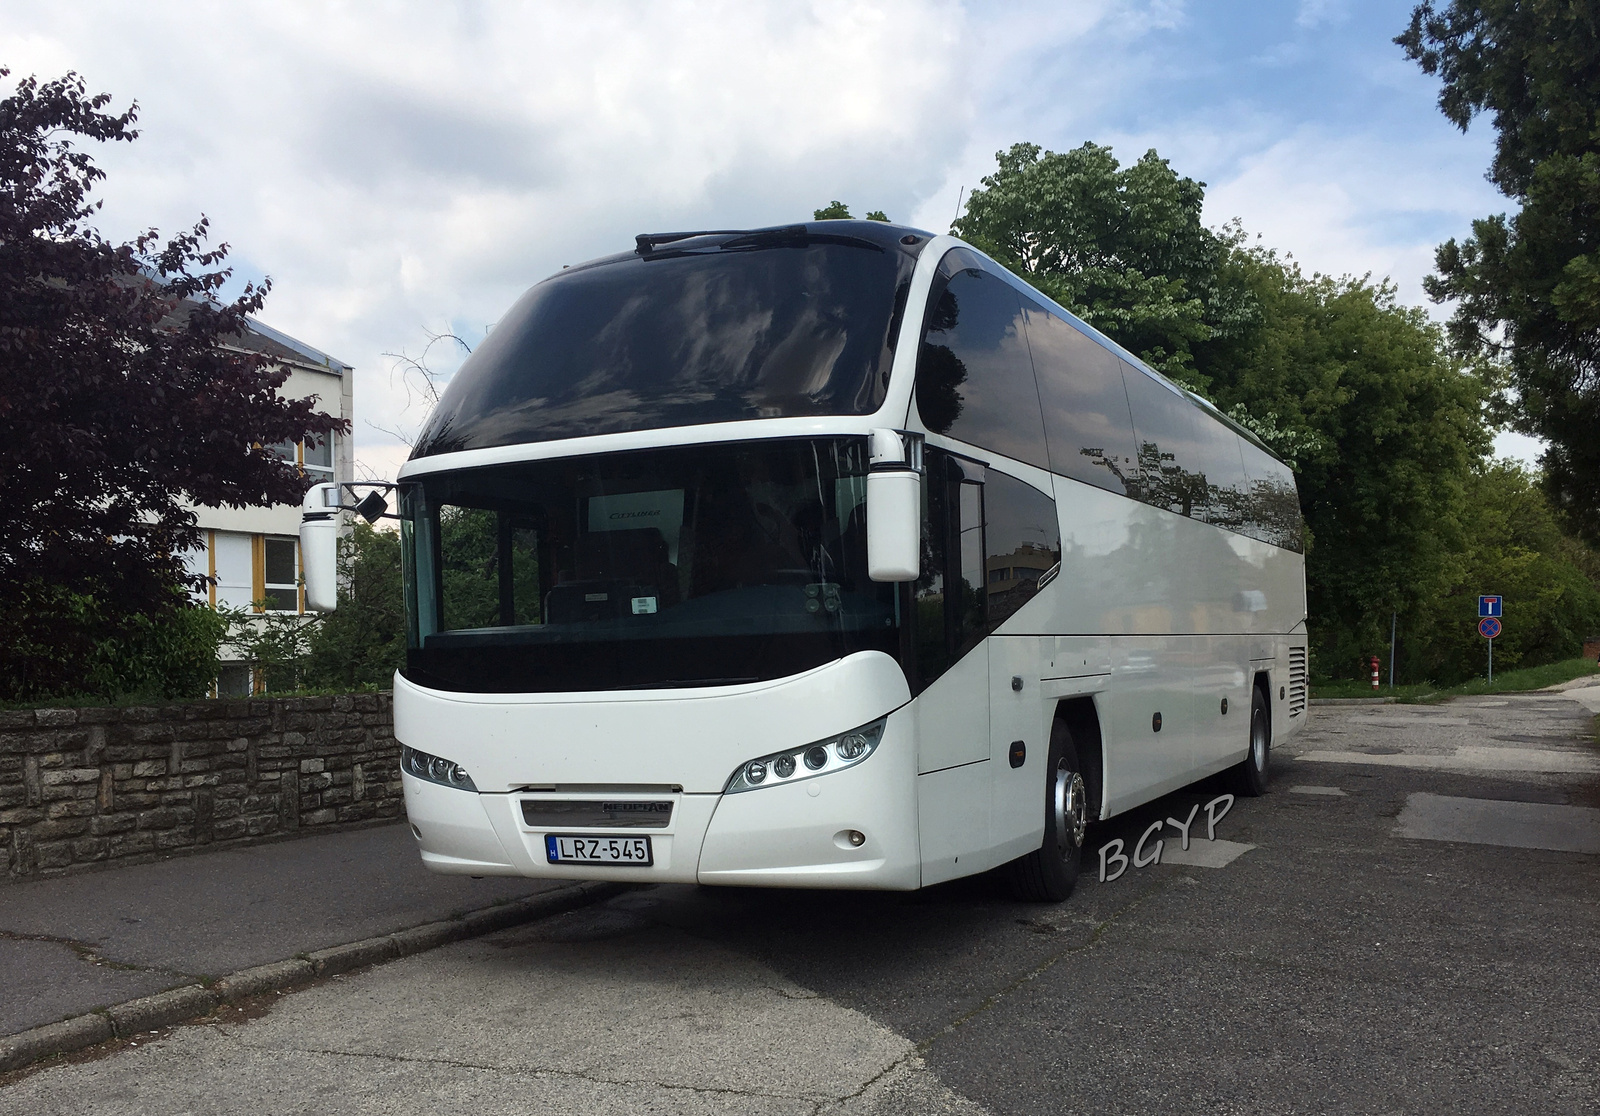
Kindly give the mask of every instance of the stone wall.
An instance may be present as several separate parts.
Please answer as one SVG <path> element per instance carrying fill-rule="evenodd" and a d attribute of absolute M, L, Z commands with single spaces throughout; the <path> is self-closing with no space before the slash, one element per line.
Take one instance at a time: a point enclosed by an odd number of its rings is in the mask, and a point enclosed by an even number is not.
<path fill-rule="evenodd" d="M 363 694 L 331 697 L 255 698 L 145 707 L 0 711 L 0 882 L 56 875 L 111 861 L 147 860 L 176 852 L 246 843 L 400 817 L 404 811 L 390 694 Z"/>

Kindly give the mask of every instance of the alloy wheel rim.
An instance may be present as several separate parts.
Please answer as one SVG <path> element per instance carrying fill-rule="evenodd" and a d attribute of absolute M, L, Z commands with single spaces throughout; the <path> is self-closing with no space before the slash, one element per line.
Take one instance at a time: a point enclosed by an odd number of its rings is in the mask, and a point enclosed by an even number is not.
<path fill-rule="evenodd" d="M 1080 774 L 1072 770 L 1063 762 L 1056 770 L 1053 791 L 1053 812 L 1058 848 L 1065 859 L 1082 845 L 1087 825 L 1085 785 Z"/>

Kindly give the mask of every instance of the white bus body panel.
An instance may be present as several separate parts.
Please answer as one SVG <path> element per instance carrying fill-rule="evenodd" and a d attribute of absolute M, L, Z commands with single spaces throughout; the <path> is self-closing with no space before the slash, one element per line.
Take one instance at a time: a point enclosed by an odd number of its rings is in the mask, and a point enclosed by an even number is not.
<path fill-rule="evenodd" d="M 403 776 L 408 814 L 418 832 L 424 864 L 440 872 L 652 882 L 714 882 L 801 886 L 913 888 L 920 884 L 915 796 L 915 734 L 904 675 L 893 659 L 879 652 L 863 652 L 786 679 L 734 687 L 586 694 L 461 694 L 426 689 L 395 677 L 395 733 L 399 742 L 463 764 L 480 790 L 476 794 Z M 672 800 L 672 820 L 665 829 L 559 829 L 594 836 L 651 836 L 654 864 L 650 867 L 549 865 L 543 848 L 547 829 L 528 826 L 520 813 L 522 799 L 593 799 L 599 794 L 610 800 Z M 837 735 L 895 711 L 876 750 L 865 762 L 841 771 L 731 795 L 720 793 L 735 769 L 750 759 Z M 867 835 L 861 847 L 852 846 L 844 835 L 852 828 Z"/>

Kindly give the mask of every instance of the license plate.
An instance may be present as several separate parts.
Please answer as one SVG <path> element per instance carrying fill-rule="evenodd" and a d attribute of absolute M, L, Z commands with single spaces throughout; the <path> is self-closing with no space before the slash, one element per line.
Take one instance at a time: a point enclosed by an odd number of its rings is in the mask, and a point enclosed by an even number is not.
<path fill-rule="evenodd" d="M 652 866 L 653 860 L 650 837 L 591 837 L 546 835 L 547 858 L 549 863 L 573 863 L 630 866 Z"/>

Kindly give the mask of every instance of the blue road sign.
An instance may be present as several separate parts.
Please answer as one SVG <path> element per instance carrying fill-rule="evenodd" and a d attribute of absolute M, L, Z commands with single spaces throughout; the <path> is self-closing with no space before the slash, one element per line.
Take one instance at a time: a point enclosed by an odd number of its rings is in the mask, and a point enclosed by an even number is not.
<path fill-rule="evenodd" d="M 1497 595 L 1480 595 L 1478 616 L 1483 617 L 1500 617 L 1502 613 L 1502 598 Z"/>
<path fill-rule="evenodd" d="M 1480 620 L 1478 627 L 1479 633 L 1486 639 L 1493 640 L 1501 634 L 1502 628 L 1501 622 L 1497 617 L 1487 616 Z"/>

